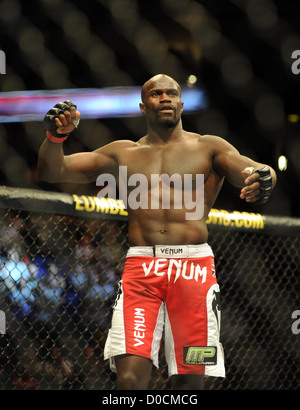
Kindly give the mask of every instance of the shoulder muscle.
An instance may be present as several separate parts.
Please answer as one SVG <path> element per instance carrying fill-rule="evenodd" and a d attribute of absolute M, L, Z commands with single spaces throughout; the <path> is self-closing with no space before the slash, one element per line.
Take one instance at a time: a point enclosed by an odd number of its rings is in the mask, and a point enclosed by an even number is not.
<path fill-rule="evenodd" d="M 119 152 L 126 147 L 133 146 L 135 142 L 124 140 L 115 141 L 97 149 L 91 152 L 84 152 L 68 155 L 64 157 L 64 180 L 70 182 L 91 182 L 95 181 L 99 174 L 108 172 L 113 173 L 117 163 L 116 157 Z"/>

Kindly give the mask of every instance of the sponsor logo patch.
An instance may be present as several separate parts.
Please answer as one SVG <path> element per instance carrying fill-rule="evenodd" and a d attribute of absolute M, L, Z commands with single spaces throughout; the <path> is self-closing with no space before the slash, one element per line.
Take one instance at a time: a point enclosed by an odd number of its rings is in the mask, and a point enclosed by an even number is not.
<path fill-rule="evenodd" d="M 184 346 L 184 364 L 195 365 L 205 365 L 207 366 L 212 365 L 216 365 L 217 363 L 217 350 L 215 346 Z"/>

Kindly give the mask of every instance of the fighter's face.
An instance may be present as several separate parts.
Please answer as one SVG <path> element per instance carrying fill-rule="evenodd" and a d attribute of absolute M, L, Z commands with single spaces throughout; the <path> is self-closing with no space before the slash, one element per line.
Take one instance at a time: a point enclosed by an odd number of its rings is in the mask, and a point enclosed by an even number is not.
<path fill-rule="evenodd" d="M 154 126 L 173 127 L 178 123 L 181 117 L 183 106 L 180 89 L 177 83 L 170 78 L 161 77 L 163 78 L 150 80 L 143 88 L 143 102 L 140 106 L 142 113 L 144 113 L 150 125 Z"/>

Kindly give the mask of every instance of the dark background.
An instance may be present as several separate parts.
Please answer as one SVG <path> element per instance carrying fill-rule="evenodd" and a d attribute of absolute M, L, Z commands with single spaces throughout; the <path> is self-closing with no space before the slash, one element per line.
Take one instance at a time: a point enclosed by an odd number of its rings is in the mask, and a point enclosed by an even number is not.
<path fill-rule="evenodd" d="M 7 65 L 6 74 L 0 76 L 0 91 L 35 90 L 141 85 L 151 76 L 161 72 L 171 75 L 182 85 L 186 85 L 190 74 L 198 77 L 195 86 L 206 89 L 208 101 L 207 109 L 183 116 L 184 128 L 189 131 L 220 135 L 231 143 L 243 154 L 274 167 L 278 174 L 278 184 L 270 201 L 264 205 L 250 205 L 240 200 L 237 190 L 225 183 L 214 207 L 231 210 L 241 210 L 277 215 L 300 216 L 298 204 L 300 173 L 299 104 L 300 76 L 292 72 L 292 51 L 300 49 L 300 3 L 296 1 L 262 0 L 209 0 L 205 1 L 185 0 L 107 0 L 89 1 L 37 0 L 33 1 L 3 0 L 0 4 L 0 48 L 5 52 Z M 82 194 L 98 194 L 94 183 L 89 186 L 70 184 L 51 185 L 39 181 L 36 176 L 37 153 L 45 135 L 42 123 L 38 122 L 0 124 L 0 185 L 26 187 Z M 82 120 L 80 126 L 64 144 L 66 153 L 95 149 L 115 139 L 138 139 L 146 132 L 143 117 L 118 119 Z M 284 171 L 278 170 L 278 158 L 281 154 L 288 158 L 288 168 Z"/>

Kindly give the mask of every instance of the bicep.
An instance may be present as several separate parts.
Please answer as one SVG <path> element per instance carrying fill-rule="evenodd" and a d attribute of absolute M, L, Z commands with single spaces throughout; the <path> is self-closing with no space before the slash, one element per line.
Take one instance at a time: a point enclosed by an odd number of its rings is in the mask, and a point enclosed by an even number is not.
<path fill-rule="evenodd" d="M 82 152 L 64 156 L 63 169 L 63 178 L 64 182 L 71 182 L 86 183 L 95 181 L 97 179 L 98 175 L 104 172 L 112 172 L 115 165 L 115 162 L 111 156 L 102 153 L 98 151 L 91 152 Z"/>
<path fill-rule="evenodd" d="M 240 172 L 247 167 L 255 167 L 263 165 L 245 156 L 240 154 L 238 150 L 226 141 L 218 138 L 214 148 L 213 162 L 213 166 L 216 170 L 218 172 L 226 178 L 230 183 L 236 187 L 242 187 L 244 184 L 244 178 Z"/>

